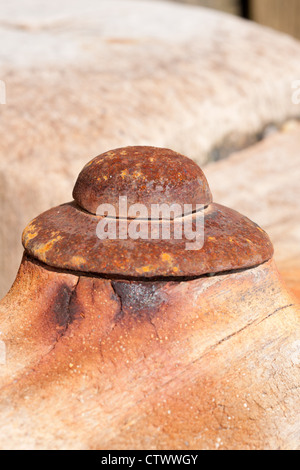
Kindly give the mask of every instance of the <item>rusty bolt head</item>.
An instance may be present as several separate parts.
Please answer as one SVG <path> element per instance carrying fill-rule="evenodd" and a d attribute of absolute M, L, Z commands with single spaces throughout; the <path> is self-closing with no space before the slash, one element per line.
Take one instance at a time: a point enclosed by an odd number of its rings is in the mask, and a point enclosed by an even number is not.
<path fill-rule="evenodd" d="M 190 203 L 195 211 L 196 204 L 208 205 L 212 200 L 211 193 L 206 179 L 201 169 L 190 159 L 171 150 L 152 147 L 141 147 L 137 146 L 117 149 L 105 153 L 95 158 L 83 168 L 74 187 L 73 196 L 78 205 L 90 213 L 95 214 L 99 205 L 105 203 L 114 205 L 117 210 L 116 215 L 121 217 L 127 215 L 118 213 L 119 196 L 126 196 L 128 204 L 142 203 L 149 211 L 152 204 L 171 204 L 176 202 L 182 205 Z"/>
<path fill-rule="evenodd" d="M 97 157 L 84 167 L 78 178 L 73 194 L 75 201 L 53 208 L 34 219 L 23 232 L 23 244 L 28 254 L 52 267 L 112 276 L 146 278 L 169 277 L 192 277 L 252 267 L 267 261 L 273 254 L 273 248 L 268 236 L 260 227 L 234 210 L 212 203 L 212 198 L 205 176 L 197 165 L 189 159 L 170 150 L 151 147 L 129 147 L 108 152 Z M 102 217 L 95 215 L 99 203 L 109 203 L 118 208 L 118 197 L 124 195 L 128 197 L 128 204 L 142 203 L 148 207 L 155 203 L 204 204 L 205 208 L 204 246 L 200 250 L 192 251 L 186 250 L 186 239 L 136 239 L 109 239 L 101 240 L 97 237 L 96 228 Z M 142 223 L 149 224 L 148 219 Z M 121 219 L 117 219 L 118 226 Z M 118 217 L 123 215 L 117 212 Z"/>

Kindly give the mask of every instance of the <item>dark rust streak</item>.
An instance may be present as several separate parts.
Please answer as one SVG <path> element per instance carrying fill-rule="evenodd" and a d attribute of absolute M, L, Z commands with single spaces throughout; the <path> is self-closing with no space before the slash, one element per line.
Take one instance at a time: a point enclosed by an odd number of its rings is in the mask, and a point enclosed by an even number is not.
<path fill-rule="evenodd" d="M 118 312 L 115 317 L 116 324 L 126 316 L 136 319 L 147 319 L 156 330 L 155 326 L 152 322 L 153 317 L 160 306 L 167 301 L 166 295 L 162 290 L 166 283 L 167 282 L 154 282 L 154 283 L 119 281 L 112 281 L 112 285 L 114 292 L 118 299 L 120 307 Z"/>
<path fill-rule="evenodd" d="M 70 324 L 76 319 L 77 315 L 80 310 L 80 306 L 77 300 L 77 295 L 76 291 L 81 278 L 79 276 L 77 281 L 73 288 L 71 288 L 65 284 L 60 285 L 55 296 L 53 297 L 53 301 L 49 309 L 52 317 L 54 312 L 56 322 L 60 328 L 58 336 L 57 341 L 66 334 Z"/>

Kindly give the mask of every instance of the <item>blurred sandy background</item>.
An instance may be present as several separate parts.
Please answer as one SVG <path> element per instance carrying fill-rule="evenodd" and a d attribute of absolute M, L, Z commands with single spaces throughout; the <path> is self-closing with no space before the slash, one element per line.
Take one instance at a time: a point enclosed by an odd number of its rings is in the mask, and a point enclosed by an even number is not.
<path fill-rule="evenodd" d="M 245 213 L 268 231 L 275 245 L 276 259 L 287 280 L 296 292 L 299 284 L 300 209 L 299 178 L 300 132 L 299 127 L 300 105 L 292 101 L 294 81 L 300 80 L 300 43 L 300 0 L 248 0 L 165 1 L 153 0 L 68 0 L 64 1 L 12 0 L 8 2 L 0 1 L 0 78 L 6 85 L 6 104 L 0 104 L 0 297 L 6 293 L 14 279 L 22 255 L 21 234 L 24 227 L 32 218 L 50 207 L 70 200 L 73 185 L 82 166 L 93 157 L 106 150 L 127 145 L 150 145 L 168 147 L 190 156 L 205 168 L 215 200 Z"/>

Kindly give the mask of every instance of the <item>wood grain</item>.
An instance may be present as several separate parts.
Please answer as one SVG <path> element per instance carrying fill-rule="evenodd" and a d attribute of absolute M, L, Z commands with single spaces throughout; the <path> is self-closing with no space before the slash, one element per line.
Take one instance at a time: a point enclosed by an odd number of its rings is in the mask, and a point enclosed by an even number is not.
<path fill-rule="evenodd" d="M 35 264 L 24 258 L 15 286 L 0 305 L 1 337 L 7 348 L 7 365 L 0 365 L 0 448 L 6 449 L 293 449 L 299 446 L 298 394 L 299 378 L 299 308 L 282 283 L 273 261 L 244 272 L 178 283 L 155 283 L 156 295 L 151 310 L 135 309 L 132 297 L 129 309 L 108 280 L 62 274 Z M 126 289 L 132 288 L 127 282 Z"/>

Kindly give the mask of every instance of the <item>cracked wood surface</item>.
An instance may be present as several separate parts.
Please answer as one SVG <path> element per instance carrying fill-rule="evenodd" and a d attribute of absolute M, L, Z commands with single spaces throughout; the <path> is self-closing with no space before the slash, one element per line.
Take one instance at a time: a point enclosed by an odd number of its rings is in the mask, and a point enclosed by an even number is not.
<path fill-rule="evenodd" d="M 0 142 L 0 218 L 4 221 L 0 233 L 0 296 L 5 294 L 13 282 L 22 254 L 20 240 L 23 227 L 38 214 L 71 198 L 72 187 L 81 168 L 93 157 L 106 150 L 127 145 L 151 145 L 170 148 L 194 158 L 200 165 L 212 158 L 223 156 L 256 140 L 267 124 L 284 122 L 288 117 L 300 115 L 300 107 L 292 103 L 292 82 L 300 76 L 299 56 L 300 46 L 296 40 L 235 17 L 195 7 L 156 1 L 78 0 L 55 1 L 41 4 L 38 0 L 10 1 L 0 7 L 0 33 L 3 46 L 0 51 L 1 79 L 6 82 L 8 104 L 0 106 L 0 126 L 2 131 Z"/>
<path fill-rule="evenodd" d="M 0 367 L 0 415 L 2 448 L 101 449 L 291 449 L 299 446 L 299 363 L 300 359 L 299 310 L 295 300 L 286 290 L 272 261 L 253 269 L 240 272 L 182 282 L 128 282 L 58 273 L 24 257 L 16 282 L 0 306 L 1 338 L 7 347 L 7 362 Z M 143 289 L 143 306 L 136 295 L 138 288 Z"/>

